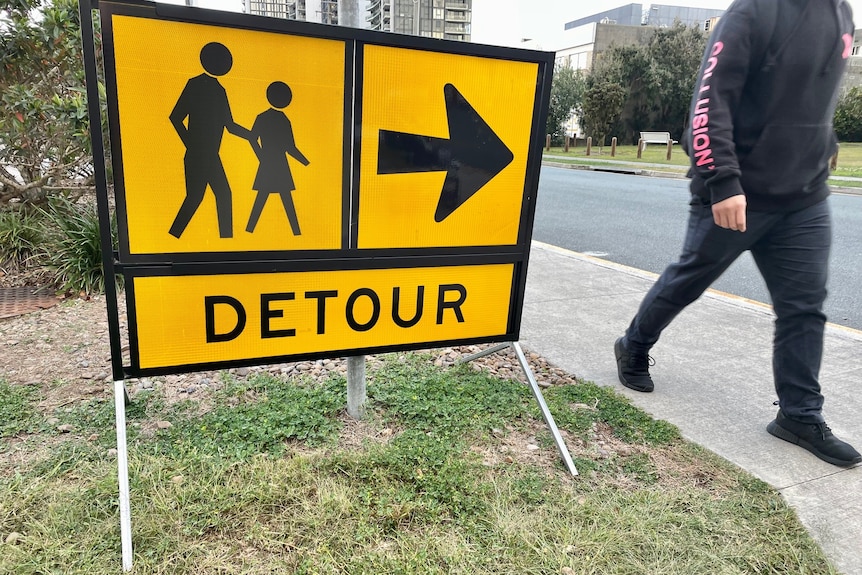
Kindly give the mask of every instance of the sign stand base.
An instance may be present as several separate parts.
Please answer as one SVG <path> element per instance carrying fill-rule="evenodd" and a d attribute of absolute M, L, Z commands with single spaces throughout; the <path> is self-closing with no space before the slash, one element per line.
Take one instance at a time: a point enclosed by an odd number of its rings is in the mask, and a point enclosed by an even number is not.
<path fill-rule="evenodd" d="M 508 342 L 496 345 L 475 354 L 462 358 L 460 362 L 466 363 L 511 347 L 515 353 L 532 390 L 534 396 L 539 406 L 547 426 L 553 436 L 561 457 L 568 471 L 574 476 L 579 475 L 567 447 L 546 404 L 540 388 L 530 368 L 519 342 Z"/>

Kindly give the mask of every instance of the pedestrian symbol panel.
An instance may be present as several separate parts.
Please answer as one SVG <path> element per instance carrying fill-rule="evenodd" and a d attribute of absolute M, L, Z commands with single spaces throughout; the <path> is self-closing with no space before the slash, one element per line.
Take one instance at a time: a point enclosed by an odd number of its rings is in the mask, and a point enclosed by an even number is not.
<path fill-rule="evenodd" d="M 371 45 L 366 45 L 363 54 L 362 120 L 358 248 L 413 248 L 512 245 L 518 241 L 539 70 L 537 63 L 521 62 Z"/>
<path fill-rule="evenodd" d="M 486 265 L 398 269 L 352 270 L 234 275 L 141 277 L 133 278 L 133 313 L 140 370 L 152 369 L 355 350 L 504 336 L 508 331 L 514 264 L 490 264 Z"/>
<path fill-rule="evenodd" d="M 342 248 L 343 172 L 342 143 L 345 139 L 345 41 L 340 41 L 126 16 L 114 16 L 112 22 L 124 198 L 130 253 L 227 252 L 338 249 Z"/>

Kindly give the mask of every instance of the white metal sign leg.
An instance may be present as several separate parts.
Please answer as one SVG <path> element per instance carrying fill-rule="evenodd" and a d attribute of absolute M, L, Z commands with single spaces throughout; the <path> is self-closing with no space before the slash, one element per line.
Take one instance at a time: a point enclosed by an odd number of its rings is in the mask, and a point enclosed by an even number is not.
<path fill-rule="evenodd" d="M 475 354 L 465 357 L 460 361 L 467 362 L 501 351 L 510 346 L 516 354 L 523 371 L 527 378 L 532 391 L 541 411 L 546 424 L 551 432 L 567 470 L 574 476 L 579 475 L 567 447 L 546 404 L 540 388 L 531 370 L 519 342 L 510 342 L 495 345 Z"/>
<path fill-rule="evenodd" d="M 122 558 L 123 571 L 132 571 L 132 541 L 129 482 L 128 475 L 128 455 L 126 431 L 125 404 L 126 392 L 123 380 L 114 381 L 116 425 L 118 472 Z"/>
<path fill-rule="evenodd" d="M 572 459 L 569 451 L 558 429 L 545 401 L 540 388 L 531 370 L 519 342 L 511 342 L 511 346 L 515 352 L 532 389 L 533 393 L 542 413 L 544 419 L 553 436 L 559 452 L 567 469 L 573 476 L 577 476 L 578 473 Z"/>

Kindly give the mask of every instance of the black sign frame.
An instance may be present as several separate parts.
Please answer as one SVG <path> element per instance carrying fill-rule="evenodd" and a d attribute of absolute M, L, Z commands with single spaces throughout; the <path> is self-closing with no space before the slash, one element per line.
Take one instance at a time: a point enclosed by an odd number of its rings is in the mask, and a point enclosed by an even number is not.
<path fill-rule="evenodd" d="M 156 3 L 141 0 L 88 2 L 80 1 L 88 99 L 105 278 L 122 276 L 125 282 L 130 361 L 124 363 L 117 288 L 113 282 L 106 280 L 106 295 L 114 379 L 256 365 L 478 343 L 518 341 L 544 136 L 554 64 L 554 53 L 450 41 Z M 113 15 L 138 17 L 344 41 L 346 62 L 355 62 L 353 67 L 345 66 L 345 93 L 358 96 L 345 99 L 345 127 L 342 151 L 343 175 L 342 249 L 335 250 L 273 251 L 130 254 L 123 174 L 122 147 L 119 119 L 111 24 Z M 511 245 L 428 248 L 356 249 L 357 210 L 347 208 L 358 205 L 363 47 L 367 45 L 391 47 L 538 64 L 538 72 L 517 242 Z M 231 361 L 187 364 L 142 369 L 137 360 L 138 340 L 134 321 L 137 314 L 134 285 L 137 277 L 234 274 L 367 269 L 389 269 L 493 264 L 512 263 L 514 268 L 506 332 L 486 337 L 444 340 L 392 346 L 367 346 L 308 354 L 288 354 Z M 98 90 L 99 70 L 92 20 L 93 9 L 99 11 L 113 177 L 113 198 L 109 187 Z M 116 250 L 111 241 L 111 217 L 116 217 L 120 243 Z"/>

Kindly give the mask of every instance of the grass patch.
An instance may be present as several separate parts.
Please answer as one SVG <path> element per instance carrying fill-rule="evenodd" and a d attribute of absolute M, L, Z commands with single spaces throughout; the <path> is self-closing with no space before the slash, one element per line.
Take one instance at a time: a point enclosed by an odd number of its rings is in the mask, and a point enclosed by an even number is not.
<path fill-rule="evenodd" d="M 862 188 L 862 181 L 842 180 L 830 179 L 829 183 L 832 188 L 853 188 L 855 189 Z M 857 177 L 862 177 L 861 175 Z"/>
<path fill-rule="evenodd" d="M 666 160 L 666 149 L 656 145 L 645 148 L 641 158 L 637 158 L 637 146 L 617 146 L 615 155 L 611 157 L 611 146 L 606 146 L 600 151 L 597 147 L 593 147 L 591 155 L 586 157 L 586 148 L 582 146 L 577 148 L 570 147 L 568 153 L 562 148 L 552 147 L 550 151 L 543 149 L 543 155 L 547 161 L 593 166 L 607 166 L 607 163 L 600 160 L 616 160 L 631 169 L 658 169 L 645 164 L 661 164 L 667 171 L 686 172 L 689 166 L 689 159 L 679 145 L 674 145 L 671 160 Z M 862 143 L 842 143 L 839 152 L 837 169 L 832 173 L 833 176 L 850 177 L 862 177 Z M 832 179 L 829 184 L 844 187 L 862 187 L 859 183 Z"/>
<path fill-rule="evenodd" d="M 591 383 L 583 383 L 576 386 L 564 386 L 550 389 L 545 395 L 549 407 L 559 427 L 583 436 L 585 432 L 591 429 L 598 423 L 603 423 L 609 426 L 617 437 L 628 443 L 643 443 L 651 445 L 666 445 L 680 439 L 679 429 L 667 422 L 654 420 L 645 413 L 632 405 L 628 399 L 614 392 L 611 388 L 601 387 Z"/>
<path fill-rule="evenodd" d="M 40 421 L 33 403 L 38 394 L 38 390 L 30 386 L 12 385 L 0 378 L 0 439 L 12 437 L 22 433 L 30 433 L 37 430 Z M 2 451 L 4 443 L 0 443 L 0 451 Z"/>
<path fill-rule="evenodd" d="M 138 397 L 129 409 L 130 456 L 135 572 L 173 575 L 293 573 L 318 574 L 466 574 L 637 573 L 835 573 L 776 491 L 706 451 L 683 441 L 674 427 L 649 418 L 611 390 L 585 383 L 547 389 L 546 401 L 579 457 L 580 478 L 570 478 L 559 463 L 547 465 L 512 450 L 510 459 L 489 462 L 482 453 L 498 453 L 518 434 L 541 434 L 544 428 L 529 390 L 519 382 L 499 380 L 465 366 L 434 368 L 427 354 L 387 355 L 380 370 L 369 371 L 367 439 L 357 447 L 342 448 L 345 380 L 337 377 L 324 382 L 256 376 L 244 381 L 229 380 L 205 405 L 189 402 L 169 405 L 155 392 Z M 117 574 L 120 565 L 116 462 L 108 452 L 113 424 L 111 402 L 89 402 L 61 415 L 76 424 L 76 432 L 60 435 L 50 430 L 37 431 L 52 448 L 0 476 L 0 543 L 13 531 L 21 535 L 15 544 L 0 544 L 0 573 Z M 35 395 L 15 395 L 19 412 L 35 410 Z M 8 386 L 0 385 L 0 400 L 14 397 Z M 542 440 L 543 450 L 553 461 L 554 445 Z M 171 421 L 168 429 L 155 428 L 155 421 Z M 597 445 L 610 452 L 599 457 Z"/>
<path fill-rule="evenodd" d="M 633 145 L 629 146 L 620 145 L 616 147 L 615 154 L 611 156 L 611 146 L 607 145 L 603 149 L 593 146 L 590 157 L 586 155 L 586 148 L 582 146 L 577 148 L 570 147 L 568 153 L 562 148 L 552 147 L 550 151 L 543 149 L 543 156 L 551 156 L 548 161 L 569 161 L 579 163 L 584 162 L 595 165 L 599 164 L 606 165 L 602 160 L 615 160 L 636 166 L 646 164 L 661 164 L 671 168 L 677 167 L 681 169 L 687 169 L 689 162 L 688 158 L 679 145 L 674 145 L 671 160 L 666 159 L 666 148 L 662 146 L 649 146 L 644 150 L 640 159 L 637 158 L 637 146 Z"/>
<path fill-rule="evenodd" d="M 369 387 L 368 396 L 380 407 L 384 420 L 445 437 L 457 437 L 469 432 L 482 433 L 517 422 L 528 416 L 533 399 L 528 388 L 515 382 L 502 382 L 483 372 L 477 372 L 466 364 L 460 364 L 447 371 L 434 367 L 430 357 L 422 354 L 394 356 L 375 374 L 374 385 Z"/>
<path fill-rule="evenodd" d="M 346 403 L 346 380 L 336 377 L 321 385 L 298 382 L 290 384 L 267 374 L 258 374 L 243 382 L 229 380 L 224 389 L 214 396 L 215 406 L 203 415 L 195 412 L 196 403 L 189 401 L 173 406 L 165 417 L 173 426 L 159 433 L 152 447 L 156 453 L 170 457 L 202 456 L 223 458 L 240 461 L 258 454 L 282 456 L 288 441 L 299 441 L 315 446 L 335 439 L 340 426 L 336 417 Z"/>

